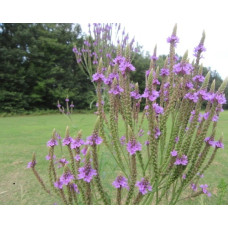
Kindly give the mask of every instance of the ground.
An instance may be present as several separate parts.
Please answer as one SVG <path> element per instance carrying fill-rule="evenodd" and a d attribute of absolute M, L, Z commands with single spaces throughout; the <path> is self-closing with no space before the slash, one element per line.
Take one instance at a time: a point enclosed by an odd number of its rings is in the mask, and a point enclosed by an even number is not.
<path fill-rule="evenodd" d="M 76 132 L 83 128 L 83 138 L 91 134 L 96 118 L 94 114 L 76 114 L 72 115 L 73 123 L 67 118 L 59 114 L 57 115 L 31 116 L 11 117 L 0 118 L 0 193 L 0 204 L 56 204 L 61 203 L 53 196 L 49 196 L 41 189 L 39 184 L 34 177 L 31 170 L 26 168 L 27 164 L 31 159 L 33 152 L 36 152 L 38 164 L 37 169 L 44 180 L 48 181 L 46 173 L 48 162 L 44 159 L 48 152 L 46 142 L 51 138 L 52 130 L 55 128 L 64 138 L 65 129 L 68 124 L 71 128 L 71 132 Z M 217 130 L 218 136 L 222 131 L 224 134 L 224 139 L 225 149 L 219 151 L 213 164 L 205 174 L 203 181 L 209 185 L 212 193 L 212 197 L 201 196 L 196 200 L 191 200 L 180 202 L 186 204 L 219 204 L 218 193 L 218 186 L 223 180 L 225 184 L 228 183 L 228 155 L 227 151 L 228 145 L 228 111 L 224 111 L 221 115 Z M 103 167 L 106 166 L 107 173 L 102 173 L 102 177 L 107 180 L 108 190 L 112 190 L 111 183 L 115 177 L 115 168 L 110 171 L 109 166 L 113 165 L 113 161 L 106 150 L 102 149 L 102 159 L 101 163 Z M 219 203 L 228 204 L 228 197 L 226 197 Z M 56 152 L 61 156 L 60 147 Z"/>

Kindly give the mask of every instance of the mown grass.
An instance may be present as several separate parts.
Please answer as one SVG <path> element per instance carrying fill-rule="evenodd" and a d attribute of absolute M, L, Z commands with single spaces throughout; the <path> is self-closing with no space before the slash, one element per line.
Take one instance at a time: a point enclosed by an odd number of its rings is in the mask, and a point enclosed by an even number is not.
<path fill-rule="evenodd" d="M 57 115 L 28 116 L 0 118 L 0 204 L 52 204 L 59 203 L 54 196 L 49 196 L 41 189 L 39 184 L 33 175 L 31 171 L 26 168 L 27 163 L 31 160 L 32 153 L 35 152 L 37 156 L 37 169 L 45 181 L 48 182 L 47 174 L 48 162 L 45 160 L 48 150 L 45 143 L 50 139 L 53 129 L 56 128 L 57 132 L 64 136 L 66 125 L 72 126 L 72 122 L 67 118 L 59 114 Z M 218 186 L 222 179 L 228 184 L 228 155 L 227 151 L 228 145 L 228 111 L 224 111 L 221 115 L 218 127 L 218 134 L 224 132 L 224 139 L 225 149 L 219 151 L 214 162 L 205 174 L 205 178 L 200 181 L 203 183 L 208 183 L 213 196 L 209 198 L 203 195 L 193 200 L 180 201 L 181 204 L 228 204 L 228 193 L 219 201 Z M 108 192 L 113 190 L 111 183 L 115 177 L 117 169 L 114 161 L 105 147 L 100 147 L 100 163 L 104 171 L 101 174 Z M 72 119 L 74 124 L 71 133 L 75 134 L 79 129 L 83 129 L 83 137 L 90 135 L 93 129 L 96 116 L 92 114 L 73 114 Z M 59 146 L 56 152 L 59 158 L 62 156 Z M 65 150 L 64 155 L 67 155 L 67 150 Z"/>

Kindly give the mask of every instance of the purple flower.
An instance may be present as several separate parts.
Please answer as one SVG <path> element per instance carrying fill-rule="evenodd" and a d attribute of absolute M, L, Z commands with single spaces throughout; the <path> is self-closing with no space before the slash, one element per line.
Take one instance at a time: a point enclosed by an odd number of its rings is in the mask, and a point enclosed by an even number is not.
<path fill-rule="evenodd" d="M 218 148 L 223 148 L 224 150 L 224 144 L 220 141 L 216 141 L 215 143 L 215 147 Z"/>
<path fill-rule="evenodd" d="M 30 161 L 29 163 L 28 161 L 27 168 L 34 168 L 37 163 L 35 162 L 37 161 Z"/>
<path fill-rule="evenodd" d="M 175 139 L 175 143 L 177 143 L 179 141 L 179 137 L 176 137 Z"/>
<path fill-rule="evenodd" d="M 73 158 L 77 161 L 80 161 L 81 159 L 80 155 L 78 154 Z"/>
<path fill-rule="evenodd" d="M 145 141 L 145 145 L 148 146 L 149 145 L 149 141 L 147 141 L 149 140 Z"/>
<path fill-rule="evenodd" d="M 73 47 L 72 51 L 77 54 L 78 52 L 77 48 L 75 47 Z"/>
<path fill-rule="evenodd" d="M 142 96 L 142 97 L 147 98 L 151 101 L 155 101 L 159 96 L 159 92 L 155 90 L 150 91 L 146 88 Z"/>
<path fill-rule="evenodd" d="M 71 149 L 75 149 L 80 147 L 80 146 L 85 144 L 84 140 L 83 140 L 80 138 L 75 138 L 77 139 L 73 139 L 71 143 Z"/>
<path fill-rule="evenodd" d="M 192 183 L 191 186 L 191 187 L 193 191 L 197 191 L 197 187 L 196 184 Z"/>
<path fill-rule="evenodd" d="M 170 83 L 169 82 L 165 82 L 167 83 L 164 83 L 164 88 L 169 88 L 170 87 Z"/>
<path fill-rule="evenodd" d="M 177 157 L 177 158 L 174 164 L 177 165 L 182 165 L 186 166 L 188 163 L 188 159 L 186 155 L 182 155 L 182 157 Z"/>
<path fill-rule="evenodd" d="M 199 83 L 201 82 L 201 84 L 204 80 L 205 79 L 203 75 L 197 75 L 193 77 L 192 80 Z"/>
<path fill-rule="evenodd" d="M 66 98 L 65 101 L 68 102 L 69 102 L 69 98 Z"/>
<path fill-rule="evenodd" d="M 198 99 L 199 99 L 198 94 L 196 91 L 195 93 L 191 94 L 193 93 L 187 93 L 184 97 L 184 99 L 188 99 L 194 101 L 192 102 L 197 103 Z"/>
<path fill-rule="evenodd" d="M 130 93 L 132 98 L 136 99 L 136 100 L 141 98 L 141 96 L 138 91 L 133 91 Z"/>
<path fill-rule="evenodd" d="M 155 55 L 151 56 L 151 60 L 155 60 L 154 61 L 158 60 L 158 57 L 154 54 Z"/>
<path fill-rule="evenodd" d="M 219 118 L 219 116 L 218 115 L 214 115 L 212 119 L 213 122 L 217 122 Z"/>
<path fill-rule="evenodd" d="M 118 64 L 119 65 L 123 62 L 125 62 L 125 57 L 121 56 L 117 56 L 113 61 L 114 61 L 114 64 Z"/>
<path fill-rule="evenodd" d="M 226 98 L 224 94 L 217 94 L 216 93 L 215 98 L 219 104 L 226 104 Z"/>
<path fill-rule="evenodd" d="M 158 79 L 156 78 L 154 78 L 153 81 L 153 85 L 160 85 L 160 83 Z"/>
<path fill-rule="evenodd" d="M 74 178 L 73 174 L 69 171 L 67 171 L 67 172 L 63 174 L 60 178 L 60 182 L 61 180 L 63 184 L 66 185 L 70 182 L 72 182 L 70 181 L 74 179 Z"/>
<path fill-rule="evenodd" d="M 112 184 L 115 188 L 127 188 L 125 189 L 129 190 L 128 182 L 127 178 L 126 178 L 123 176 L 118 176 Z"/>
<path fill-rule="evenodd" d="M 79 194 L 80 193 L 78 188 L 77 184 L 73 183 L 69 183 L 69 188 L 70 186 L 71 191 L 73 191 Z"/>
<path fill-rule="evenodd" d="M 73 139 L 71 137 L 67 137 L 63 139 L 62 143 L 63 147 L 65 145 L 70 145 L 72 143 Z"/>
<path fill-rule="evenodd" d="M 192 65 L 188 63 L 177 63 L 179 64 L 175 64 L 173 68 L 173 72 L 179 75 L 179 74 L 186 75 L 184 74 L 189 75 L 190 75 L 193 70 L 194 69 Z"/>
<path fill-rule="evenodd" d="M 61 104 L 57 104 L 57 107 L 60 108 L 61 106 Z"/>
<path fill-rule="evenodd" d="M 94 175 L 95 176 L 97 175 L 97 171 L 93 169 L 92 168 L 90 164 L 88 164 L 84 167 L 82 167 L 78 169 L 79 173 L 78 175 L 78 179 L 82 179 L 87 182 L 89 183 L 92 179 Z"/>
<path fill-rule="evenodd" d="M 125 61 L 121 63 L 119 67 L 119 68 L 123 75 L 124 74 L 128 72 L 135 71 L 135 67 L 129 62 Z"/>
<path fill-rule="evenodd" d="M 143 195 L 145 195 L 148 191 L 152 191 L 152 187 L 148 181 L 144 178 L 142 178 L 141 181 L 137 181 L 136 185 L 134 186 L 137 186 L 139 188 L 139 192 Z"/>
<path fill-rule="evenodd" d="M 155 127 L 154 132 L 155 133 L 154 136 L 156 139 L 161 135 L 160 129 L 157 127 Z"/>
<path fill-rule="evenodd" d="M 151 74 L 151 69 L 150 69 L 146 71 L 146 76 L 149 76 L 150 72 Z M 157 72 L 153 71 L 153 75 L 157 74 L 155 73 Z"/>
<path fill-rule="evenodd" d="M 162 114 L 163 114 L 164 110 L 163 107 L 160 106 L 156 103 L 153 104 L 153 109 L 154 109 L 157 115 Z"/>
<path fill-rule="evenodd" d="M 55 182 L 54 185 L 56 188 L 62 189 L 63 187 L 63 181 L 59 180 Z"/>
<path fill-rule="evenodd" d="M 50 147 L 57 146 L 58 144 L 57 140 L 53 139 L 52 139 L 47 142 L 47 146 Z"/>
<path fill-rule="evenodd" d="M 212 193 L 208 192 L 207 187 L 208 189 L 208 185 L 206 184 L 204 185 L 200 185 L 201 190 L 202 188 L 203 193 L 207 195 L 209 197 L 212 195 L 210 194 Z"/>
<path fill-rule="evenodd" d="M 187 82 L 185 86 L 187 90 L 188 89 L 193 89 L 194 86 L 193 86 L 192 82 Z"/>
<path fill-rule="evenodd" d="M 60 166 L 59 164 L 58 168 L 64 167 L 66 164 L 70 163 L 64 158 L 63 158 L 59 160 Z"/>
<path fill-rule="evenodd" d="M 123 135 L 120 139 L 120 141 L 121 145 L 125 145 L 126 137 L 124 136 Z"/>
<path fill-rule="evenodd" d="M 213 147 L 215 147 L 216 143 L 213 139 L 214 138 L 208 137 L 207 136 L 204 140 L 207 144 Z"/>
<path fill-rule="evenodd" d="M 132 140 L 128 142 L 127 145 L 127 150 L 130 154 L 131 155 L 135 154 L 137 151 L 141 151 L 142 149 L 142 145 L 138 142 L 135 141 L 137 140 Z"/>
<path fill-rule="evenodd" d="M 204 44 L 199 44 L 198 46 L 194 48 L 194 56 L 197 57 L 198 53 L 201 53 L 207 50 L 206 49 L 203 45 Z"/>
<path fill-rule="evenodd" d="M 119 85 L 115 85 L 114 88 L 110 89 L 109 92 L 111 94 L 117 95 L 118 94 L 122 93 L 124 91 L 123 88 L 122 89 Z"/>
<path fill-rule="evenodd" d="M 162 77 L 167 76 L 169 75 L 169 69 L 165 68 L 162 68 L 160 72 L 160 76 L 164 76 Z"/>
<path fill-rule="evenodd" d="M 87 137 L 87 140 L 85 144 L 88 145 L 98 145 L 102 143 L 103 141 L 102 137 L 101 139 L 97 134 L 92 134 L 91 136 Z"/>
<path fill-rule="evenodd" d="M 81 153 L 85 156 L 88 149 L 88 147 L 86 145 L 81 151 Z"/>
<path fill-rule="evenodd" d="M 178 154 L 179 153 L 175 150 L 173 150 L 172 152 L 171 150 L 171 155 L 172 157 L 176 157 Z"/>
<path fill-rule="evenodd" d="M 74 108 L 74 104 L 72 104 L 71 103 L 70 108 Z"/>
<path fill-rule="evenodd" d="M 186 174 L 183 174 L 182 177 L 182 179 L 186 179 Z"/>
<path fill-rule="evenodd" d="M 179 38 L 177 36 L 173 35 L 172 36 L 167 38 L 167 42 L 171 44 L 174 44 L 174 47 L 176 47 L 176 44 L 179 42 Z"/>
<path fill-rule="evenodd" d="M 46 160 L 50 160 L 51 158 L 50 154 L 49 153 L 46 157 L 45 156 Z M 53 154 L 52 159 L 54 160 L 56 157 L 57 156 Z"/>
<path fill-rule="evenodd" d="M 92 78 L 93 83 L 94 82 L 98 82 L 103 81 L 105 80 L 105 76 L 101 73 L 96 73 L 92 75 L 93 80 Z"/>

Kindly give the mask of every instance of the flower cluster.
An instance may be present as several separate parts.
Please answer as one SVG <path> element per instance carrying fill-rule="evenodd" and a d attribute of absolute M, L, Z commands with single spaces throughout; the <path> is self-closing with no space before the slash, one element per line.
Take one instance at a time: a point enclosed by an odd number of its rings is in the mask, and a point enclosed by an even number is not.
<path fill-rule="evenodd" d="M 130 140 L 127 144 L 127 150 L 130 154 L 131 155 L 135 154 L 137 151 L 141 151 L 142 150 L 142 146 L 141 143 L 135 141 L 137 140 L 134 139 L 132 140 Z"/>
<path fill-rule="evenodd" d="M 126 178 L 123 176 L 118 176 L 112 184 L 115 188 L 126 188 L 128 190 L 129 189 L 128 182 L 127 178 Z"/>
<path fill-rule="evenodd" d="M 145 195 L 148 191 L 152 191 L 152 187 L 147 179 L 143 178 L 142 178 L 140 182 L 139 180 L 136 184 L 137 188 L 138 186 L 139 192 L 143 195 Z"/>

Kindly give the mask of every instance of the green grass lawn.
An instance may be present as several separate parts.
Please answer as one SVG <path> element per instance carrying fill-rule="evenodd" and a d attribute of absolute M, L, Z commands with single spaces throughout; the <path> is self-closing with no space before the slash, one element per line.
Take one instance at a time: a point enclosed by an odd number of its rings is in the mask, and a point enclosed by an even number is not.
<path fill-rule="evenodd" d="M 31 170 L 26 168 L 27 164 L 31 159 L 33 152 L 36 152 L 38 164 L 37 169 L 44 180 L 48 181 L 46 171 L 48 167 L 48 162 L 44 159 L 48 152 L 48 148 L 46 146 L 46 142 L 50 139 L 53 129 L 56 128 L 57 132 L 64 136 L 66 125 L 72 126 L 71 122 L 63 116 L 58 114 L 58 115 L 31 116 L 11 117 L 0 118 L 0 204 L 48 204 L 61 203 L 52 196 L 48 196 L 41 188 L 34 176 Z M 218 133 L 224 132 L 224 139 L 225 149 L 219 151 L 213 165 L 209 168 L 205 174 L 204 183 L 208 183 L 213 196 L 209 198 L 203 195 L 194 200 L 183 201 L 182 204 L 217 204 L 218 200 L 218 185 L 223 178 L 226 183 L 228 182 L 228 115 L 228 111 L 222 112 L 218 126 Z M 101 164 L 106 172 L 101 173 L 102 179 L 107 182 L 104 186 L 108 186 L 108 190 L 112 191 L 111 183 L 115 177 L 115 164 L 108 152 L 102 146 Z M 96 118 L 94 114 L 74 114 L 72 117 L 74 124 L 74 128 L 77 130 L 83 129 L 83 138 L 91 134 Z M 222 203 L 228 205 L 228 196 L 226 196 Z M 61 157 L 61 152 L 59 146 L 57 152 L 57 156 Z"/>

